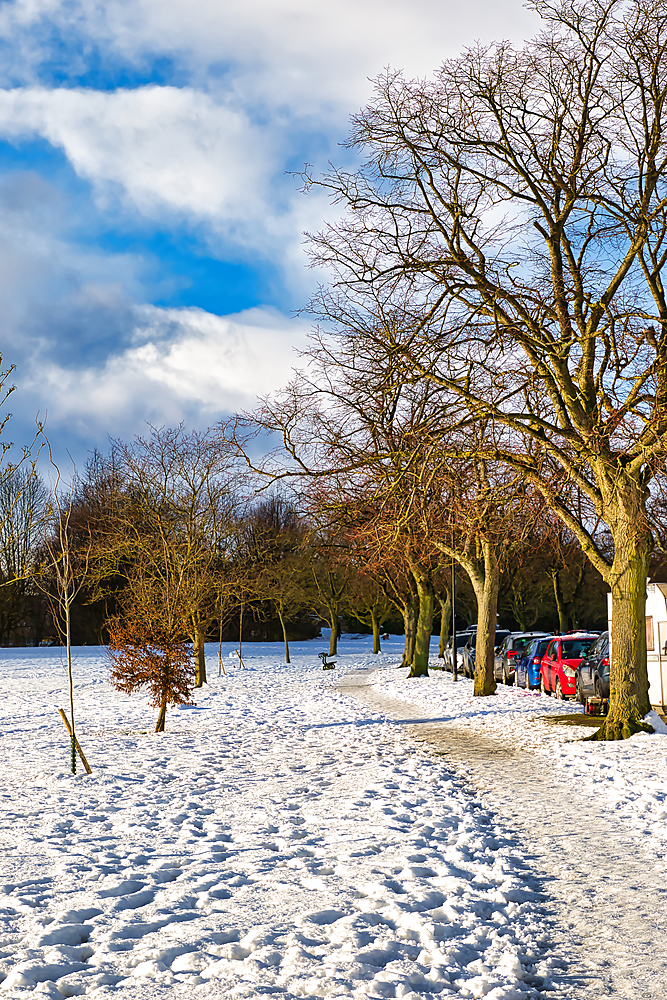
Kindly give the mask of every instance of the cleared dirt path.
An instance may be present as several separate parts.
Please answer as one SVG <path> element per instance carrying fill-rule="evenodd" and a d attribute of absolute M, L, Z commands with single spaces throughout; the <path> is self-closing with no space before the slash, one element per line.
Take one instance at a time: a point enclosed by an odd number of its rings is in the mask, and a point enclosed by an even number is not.
<path fill-rule="evenodd" d="M 620 1000 L 667 1000 L 667 873 L 664 865 L 599 802 L 594 801 L 545 764 L 545 760 L 503 742 L 473 735 L 467 730 L 420 717 L 417 707 L 382 695 L 369 686 L 373 668 L 354 670 L 343 677 L 338 686 L 439 754 L 453 770 L 466 777 L 473 791 L 516 832 L 517 842 L 542 889 L 552 899 L 557 928 L 553 948 L 568 961 L 560 980 L 574 1000 L 611 996 Z"/>

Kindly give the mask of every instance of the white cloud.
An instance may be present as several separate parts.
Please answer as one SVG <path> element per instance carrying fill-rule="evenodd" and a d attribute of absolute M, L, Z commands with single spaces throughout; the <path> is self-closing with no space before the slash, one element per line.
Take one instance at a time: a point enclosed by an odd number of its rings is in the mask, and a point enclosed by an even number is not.
<path fill-rule="evenodd" d="M 185 88 L 148 86 L 132 90 L 121 90 L 111 93 L 89 90 L 29 88 L 0 91 L 0 133 L 10 139 L 45 137 L 54 147 L 61 147 L 79 175 L 95 184 L 100 192 L 109 194 L 115 185 L 141 214 L 154 218 L 164 211 L 191 216 L 197 221 L 239 217 L 254 212 L 266 189 L 266 182 L 277 167 L 275 145 L 241 113 L 215 103 L 208 95 Z"/>
<path fill-rule="evenodd" d="M 303 229 L 318 228 L 328 203 L 322 195 L 304 198 L 294 177 L 286 178 L 281 166 L 287 154 L 288 133 L 270 125 L 258 126 L 246 114 L 215 102 L 209 95 L 186 88 L 150 86 L 112 92 L 41 87 L 0 90 L 0 135 L 12 141 L 42 137 L 63 150 L 77 174 L 91 184 L 99 208 L 113 221 L 120 207 L 126 224 L 138 221 L 168 228 L 184 223 L 196 231 L 212 254 L 272 261 L 292 288 L 301 290 L 308 284 L 301 242 Z"/>
<path fill-rule="evenodd" d="M 29 424 L 34 411 L 48 409 L 50 426 L 81 441 L 104 445 L 106 433 L 131 435 L 144 419 L 171 424 L 183 418 L 201 424 L 223 412 L 253 405 L 255 396 L 283 385 L 295 360 L 290 346 L 305 336 L 306 323 L 291 322 L 268 309 L 218 318 L 198 310 L 168 310 L 136 304 L 163 299 L 148 255 L 112 252 L 94 245 L 94 230 L 189 231 L 211 255 L 273 266 L 284 282 L 275 300 L 304 304 L 312 279 L 304 267 L 301 231 L 316 228 L 333 213 L 323 195 L 302 198 L 285 169 L 299 169 L 307 157 L 319 171 L 329 157 L 340 165 L 351 155 L 336 146 L 346 135 L 348 116 L 369 99 L 372 77 L 388 64 L 422 76 L 476 38 L 521 37 L 534 33 L 538 19 L 517 0 L 471 0 L 466 4 L 426 0 L 177 0 L 6 0 L 0 6 L 0 137 L 17 143 L 40 137 L 62 151 L 78 175 L 91 185 L 96 208 L 82 198 L 76 205 L 81 229 L 70 222 L 71 196 L 39 191 L 39 180 L 18 181 L 14 192 L 0 181 L 0 302 L 5 324 L 5 359 L 19 361 L 17 398 Z M 142 85 L 109 91 L 71 86 L 95 65 L 98 80 L 152 79 L 156 62 L 161 60 L 168 86 Z M 49 79 L 64 79 L 64 85 L 44 86 Z"/>
<path fill-rule="evenodd" d="M 87 50 L 98 51 L 101 66 L 135 64 L 149 73 L 156 57 L 173 60 L 172 77 L 182 77 L 188 86 L 144 86 L 110 92 L 62 87 L 29 86 L 0 90 L 0 135 L 15 140 L 39 135 L 63 151 L 78 174 L 92 184 L 98 204 L 114 212 L 121 202 L 127 212 L 170 226 L 179 221 L 204 228 L 203 236 L 220 252 L 258 253 L 267 259 L 304 265 L 297 248 L 303 226 L 318 228 L 326 206 L 324 199 L 310 198 L 306 207 L 293 178 L 285 178 L 286 167 L 300 168 L 305 157 L 321 169 L 329 156 L 341 164 L 350 155 L 335 147 L 347 131 L 348 117 L 371 95 L 369 79 L 389 64 L 423 76 L 476 37 L 517 36 L 533 31 L 537 19 L 516 0 L 495 4 L 474 0 L 465 5 L 429 0 L 338 0 L 336 4 L 306 0 L 200 0 L 195 4 L 180 0 L 79 0 L 19 0 L 1 5 L 0 34 L 10 43 L 26 42 L 24 77 L 36 73 L 41 58 L 60 55 L 50 49 L 49 27 L 56 26 L 66 44 L 67 71 L 84 73 Z M 294 266 L 288 280 L 300 283 Z"/>
<path fill-rule="evenodd" d="M 133 345 L 100 365 L 76 370 L 48 361 L 33 367 L 33 376 L 20 378 L 21 395 L 30 399 L 36 410 L 48 411 L 48 425 L 54 432 L 76 434 L 103 442 L 107 435 L 130 436 L 144 420 L 159 424 L 174 424 L 185 418 L 201 425 L 213 422 L 224 414 L 255 407 L 258 396 L 268 394 L 286 384 L 299 360 L 293 345 L 306 345 L 308 323 L 290 320 L 271 309 L 251 309 L 234 316 L 218 317 L 198 309 L 160 309 L 150 305 L 136 308 Z"/>
<path fill-rule="evenodd" d="M 538 18 L 517 0 L 492 3 L 487 0 L 469 0 L 465 5 L 449 0 L 339 0 L 335 3 L 313 0 L 200 0 L 195 4 L 182 0 L 88 0 L 16 0 L 2 5 L 0 31 L 10 38 L 55 22 L 66 35 L 76 34 L 93 40 L 104 58 L 114 57 L 140 64 L 157 54 L 168 56 L 193 79 L 213 87 L 217 79 L 247 102 L 273 108 L 284 105 L 301 114 L 322 113 L 333 104 L 353 110 L 368 92 L 367 77 L 375 75 L 387 64 L 405 68 L 409 74 L 425 74 L 475 39 L 520 38 L 533 32 Z"/>

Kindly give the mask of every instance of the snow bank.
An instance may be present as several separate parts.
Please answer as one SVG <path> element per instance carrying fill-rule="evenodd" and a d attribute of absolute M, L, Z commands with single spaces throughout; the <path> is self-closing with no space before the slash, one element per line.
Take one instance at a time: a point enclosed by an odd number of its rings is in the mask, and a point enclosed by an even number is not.
<path fill-rule="evenodd" d="M 68 739 L 54 706 L 65 703 L 65 677 L 59 650 L 0 650 L 2 761 L 0 765 L 0 994 L 9 996 L 246 997 L 396 997 L 405 1000 L 449 996 L 510 1000 L 543 996 L 553 972 L 565 963 L 549 949 L 550 925 L 543 899 L 511 837 L 450 772 L 403 734 L 332 687 L 332 676 L 319 668 L 317 643 L 299 645 L 291 668 L 280 663 L 280 647 L 244 647 L 245 670 L 228 666 L 228 677 L 215 677 L 196 697 L 196 706 L 168 713 L 166 735 L 152 734 L 155 716 L 144 698 L 119 695 L 110 688 L 103 649 L 78 649 L 74 668 L 79 739 L 94 770 L 91 776 L 68 774 Z M 356 653 L 352 642 L 344 646 L 338 669 L 379 659 Z M 418 685 L 424 696 L 441 682 Z M 209 671 L 216 662 L 213 646 L 208 649 Z"/>

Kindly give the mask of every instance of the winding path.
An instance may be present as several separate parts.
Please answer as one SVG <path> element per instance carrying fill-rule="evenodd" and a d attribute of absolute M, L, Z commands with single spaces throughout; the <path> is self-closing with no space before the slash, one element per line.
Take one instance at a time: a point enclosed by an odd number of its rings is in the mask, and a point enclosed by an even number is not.
<path fill-rule="evenodd" d="M 369 685 L 374 667 L 348 672 L 337 685 L 393 724 L 406 727 L 411 735 L 445 758 L 452 768 L 465 776 L 483 803 L 502 816 L 523 848 L 526 861 L 553 902 L 558 933 L 553 946 L 568 962 L 559 983 L 568 986 L 572 1000 L 612 997 L 624 1000 L 665 1000 L 667 993 L 667 877 L 664 866 L 640 841 L 597 802 L 581 792 L 556 771 L 544 767 L 544 762 L 504 742 L 484 738 L 452 725 L 437 723 L 421 717 L 416 706 L 381 695 Z"/>

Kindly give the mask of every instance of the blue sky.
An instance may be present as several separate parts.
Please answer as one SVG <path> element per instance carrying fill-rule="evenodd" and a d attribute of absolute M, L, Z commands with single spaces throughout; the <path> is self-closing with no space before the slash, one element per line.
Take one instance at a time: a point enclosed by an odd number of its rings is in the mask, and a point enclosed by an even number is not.
<path fill-rule="evenodd" d="M 335 4 L 309 0 L 170 0 L 3 0 L 0 4 L 0 304 L 4 321 L 0 341 L 4 364 L 16 364 L 9 436 L 17 442 L 27 441 L 37 413 L 44 416 L 57 456 L 68 450 L 80 466 L 93 446 L 105 449 L 108 435 L 126 437 L 145 429 L 145 422 L 206 426 L 224 415 L 254 406 L 256 395 L 275 391 L 288 379 L 308 332 L 308 322 L 293 315 L 306 302 L 317 276 L 307 269 L 302 234 L 335 214 L 320 196 L 303 196 L 290 172 L 308 161 L 320 171 L 329 159 L 343 165 L 350 155 L 340 148 L 351 116 L 371 95 L 370 79 L 388 65 L 422 76 L 475 39 L 510 38 L 519 42 L 536 31 L 536 17 L 514 0 L 473 0 L 465 5 L 448 0 L 340 0 Z"/>

